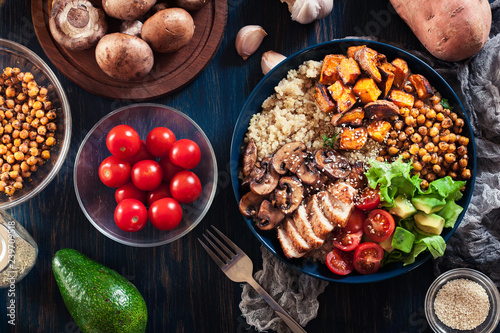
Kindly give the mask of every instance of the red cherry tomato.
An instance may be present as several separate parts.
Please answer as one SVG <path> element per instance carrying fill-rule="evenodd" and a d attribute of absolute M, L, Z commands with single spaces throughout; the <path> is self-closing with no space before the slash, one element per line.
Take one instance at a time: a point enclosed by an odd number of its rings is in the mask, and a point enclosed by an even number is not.
<path fill-rule="evenodd" d="M 350 273 L 354 270 L 353 263 L 353 251 L 347 252 L 341 250 L 337 248 L 333 248 L 333 250 L 327 254 L 326 261 L 327 267 L 334 273 L 340 275 L 346 275 Z"/>
<path fill-rule="evenodd" d="M 147 206 L 150 207 L 152 203 L 160 199 L 164 198 L 171 197 L 170 188 L 169 184 L 165 183 L 161 183 L 157 188 L 147 193 Z"/>
<path fill-rule="evenodd" d="M 147 149 L 145 141 L 141 140 L 140 143 L 140 147 L 137 153 L 126 159 L 130 162 L 131 166 L 135 165 L 138 162 L 144 160 L 155 160 L 155 158 Z"/>
<path fill-rule="evenodd" d="M 125 125 L 118 125 L 111 129 L 108 134 L 106 140 L 106 145 L 108 149 L 113 155 L 123 159 L 129 158 L 138 152 L 140 147 L 140 139 L 139 135 L 131 126 Z"/>
<path fill-rule="evenodd" d="M 193 172 L 185 170 L 178 173 L 172 178 L 170 185 L 170 190 L 172 197 L 181 203 L 189 203 L 193 202 L 198 199 L 201 193 L 202 189 L 201 183 L 198 177 Z"/>
<path fill-rule="evenodd" d="M 131 168 L 129 162 L 112 155 L 103 160 L 100 165 L 98 172 L 100 180 L 107 186 L 112 187 L 119 187 L 123 185 L 129 181 L 131 172 Z"/>
<path fill-rule="evenodd" d="M 129 182 L 119 187 L 115 192 L 115 199 L 117 203 L 121 202 L 123 200 L 128 198 L 132 198 L 138 200 L 143 203 L 147 202 L 146 201 L 147 192 L 139 189 L 132 183 L 134 182 Z"/>
<path fill-rule="evenodd" d="M 352 233 L 355 233 L 363 230 L 363 224 L 366 218 L 366 216 L 365 212 L 357 208 L 354 208 L 353 212 L 352 212 L 347 224 L 344 228 L 347 232 L 348 231 Z"/>
<path fill-rule="evenodd" d="M 185 169 L 172 163 L 169 158 L 168 155 L 167 157 L 161 158 L 158 163 L 159 163 L 163 171 L 163 181 L 168 183 L 169 182 L 170 182 L 174 175 L 179 172 L 185 170 Z"/>
<path fill-rule="evenodd" d="M 380 269 L 381 261 L 384 256 L 384 251 L 382 247 L 378 244 L 371 242 L 366 242 L 359 245 L 354 252 L 353 265 L 356 271 L 362 274 L 371 274 L 376 272 Z"/>
<path fill-rule="evenodd" d="M 131 176 L 133 182 L 136 187 L 140 189 L 145 191 L 149 191 L 153 190 L 161 184 L 163 177 L 163 172 L 160 166 L 156 161 L 150 160 L 144 160 L 138 162 L 132 167 Z"/>
<path fill-rule="evenodd" d="M 343 229 L 338 229 L 334 231 L 332 235 L 333 245 L 341 250 L 346 251 L 352 251 L 360 244 L 363 234 L 362 229 L 355 233 L 351 233 L 350 231 L 345 230 L 345 228 L 341 228 Z"/>
<path fill-rule="evenodd" d="M 381 199 L 380 198 L 380 194 L 378 189 L 373 189 L 369 187 L 365 187 L 360 193 L 357 197 L 355 206 L 360 209 L 367 211 L 372 210 L 378 207 L 380 203 Z"/>
<path fill-rule="evenodd" d="M 148 216 L 150 221 L 157 229 L 162 230 L 169 230 L 173 229 L 178 226 L 182 218 L 182 209 L 179 203 L 175 200 L 171 198 L 163 198 L 153 202 L 148 211 Z"/>
<path fill-rule="evenodd" d="M 197 166 L 200 161 L 201 157 L 201 152 L 199 147 L 194 141 L 187 139 L 182 139 L 175 142 L 169 152 L 169 157 L 171 162 L 186 169 L 191 169 Z"/>
<path fill-rule="evenodd" d="M 380 209 L 377 209 L 370 212 L 367 219 L 366 218 L 364 222 L 363 227 L 365 233 L 372 241 L 377 242 L 382 242 L 387 239 L 391 236 L 395 228 L 395 223 L 394 219 L 391 214 L 384 210 Z"/>
<path fill-rule="evenodd" d="M 168 155 L 170 149 L 176 140 L 174 133 L 169 129 L 165 127 L 157 127 L 150 131 L 147 136 L 146 141 L 147 148 L 151 154 L 157 157 L 164 157 Z"/>
<path fill-rule="evenodd" d="M 135 232 L 141 230 L 146 225 L 148 218 L 148 213 L 146 208 L 144 204 L 138 200 L 130 198 L 123 200 L 119 202 L 115 210 L 114 216 L 115 222 L 120 229 L 126 231 L 131 232 Z"/>

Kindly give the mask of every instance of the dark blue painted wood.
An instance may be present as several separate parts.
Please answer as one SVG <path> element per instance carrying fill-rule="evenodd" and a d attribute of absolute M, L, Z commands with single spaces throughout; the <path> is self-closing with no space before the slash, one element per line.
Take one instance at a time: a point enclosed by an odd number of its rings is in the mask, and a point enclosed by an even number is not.
<path fill-rule="evenodd" d="M 94 96 L 75 85 L 50 64 L 66 89 L 73 113 L 73 136 L 69 155 L 58 176 L 38 197 L 10 211 L 34 237 L 41 249 L 35 269 L 16 288 L 16 324 L 14 328 L 7 324 L 6 309 L 7 291 L 0 291 L 0 332 L 78 332 L 64 305 L 51 271 L 51 258 L 58 249 L 69 247 L 74 248 L 128 277 L 144 295 L 149 309 L 148 332 L 244 332 L 248 330 L 238 307 L 241 294 L 241 286 L 228 280 L 202 250 L 196 240 L 208 225 L 214 224 L 224 231 L 250 255 L 257 269 L 261 266 L 260 244 L 249 231 L 238 211 L 230 183 L 229 150 L 232 131 L 244 102 L 261 78 L 260 55 L 270 49 L 289 55 L 314 44 L 341 37 L 374 35 L 383 41 L 398 43 L 406 47 L 421 48 L 420 44 L 402 20 L 392 12 L 387 0 L 336 0 L 332 14 L 322 21 L 304 25 L 291 21 L 286 5 L 277 0 L 228 0 L 228 19 L 226 31 L 218 53 L 203 73 L 182 91 L 154 101 L 172 106 L 186 113 L 201 126 L 211 141 L 218 159 L 219 171 L 218 191 L 214 203 L 203 222 L 188 236 L 172 244 L 155 248 L 133 248 L 116 243 L 101 235 L 86 219 L 79 207 L 74 193 L 72 177 L 74 160 L 80 143 L 88 131 L 101 116 L 130 102 L 106 99 Z M 318 317 L 307 325 L 308 332 L 429 332 L 423 310 L 424 294 L 434 278 L 431 261 L 402 276 L 373 284 L 353 285 L 331 283 L 321 296 Z M 0 9 L 0 36 L 24 44 L 48 61 L 36 38 L 33 27 L 29 0 L 8 0 Z M 257 53 L 245 61 L 238 57 L 234 45 L 235 37 L 239 29 L 246 24 L 261 24 L 268 33 Z"/>

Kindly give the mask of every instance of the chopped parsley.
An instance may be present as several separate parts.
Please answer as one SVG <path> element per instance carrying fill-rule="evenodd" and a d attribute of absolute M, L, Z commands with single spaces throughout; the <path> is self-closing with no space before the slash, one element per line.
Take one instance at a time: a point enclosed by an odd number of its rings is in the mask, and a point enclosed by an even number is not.
<path fill-rule="evenodd" d="M 454 107 L 449 104 L 448 99 L 442 98 L 441 101 L 441 105 L 446 109 L 453 110 Z"/>
<path fill-rule="evenodd" d="M 336 139 L 338 135 L 339 134 L 336 134 L 331 137 L 327 137 L 327 135 L 323 134 L 322 139 L 323 137 L 323 143 L 324 147 L 329 148 L 334 148 L 334 146 Z"/>

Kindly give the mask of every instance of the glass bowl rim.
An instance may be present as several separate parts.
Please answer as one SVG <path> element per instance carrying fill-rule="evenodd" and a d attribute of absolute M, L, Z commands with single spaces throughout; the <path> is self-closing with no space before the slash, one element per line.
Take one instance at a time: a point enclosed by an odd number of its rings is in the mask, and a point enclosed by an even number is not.
<path fill-rule="evenodd" d="M 91 128 L 82 141 L 80 145 L 75 159 L 73 180 L 75 193 L 81 209 L 89 222 L 102 234 L 112 240 L 125 245 L 133 247 L 139 247 L 143 248 L 161 246 L 175 241 L 183 237 L 195 228 L 202 220 L 212 205 L 217 189 L 218 173 L 216 156 L 210 141 L 199 125 L 187 115 L 173 107 L 156 103 L 133 103 L 119 108 L 105 115 Z M 101 227 L 89 214 L 83 203 L 78 189 L 77 176 L 77 168 L 79 159 L 83 148 L 94 131 L 105 121 L 114 115 L 126 110 L 144 107 L 150 107 L 165 109 L 176 113 L 190 122 L 202 136 L 208 145 L 214 168 L 212 183 L 212 190 L 205 206 L 195 221 L 181 233 L 173 237 L 166 240 L 147 243 L 137 243 L 133 241 L 129 241 L 120 239 L 111 234 Z"/>
<path fill-rule="evenodd" d="M 3 210 L 17 206 L 29 200 L 39 194 L 55 177 L 60 170 L 65 161 L 71 143 L 72 125 L 72 119 L 70 105 L 65 92 L 59 80 L 46 62 L 35 53 L 25 46 L 9 40 L 0 38 L 0 50 L 5 49 L 12 51 L 25 57 L 30 62 L 42 69 L 43 74 L 46 76 L 53 85 L 59 96 L 62 111 L 65 117 L 65 131 L 63 144 L 60 148 L 60 153 L 58 158 L 48 174 L 33 190 L 25 194 L 14 200 L 3 203 L 0 203 L 0 210 Z"/>

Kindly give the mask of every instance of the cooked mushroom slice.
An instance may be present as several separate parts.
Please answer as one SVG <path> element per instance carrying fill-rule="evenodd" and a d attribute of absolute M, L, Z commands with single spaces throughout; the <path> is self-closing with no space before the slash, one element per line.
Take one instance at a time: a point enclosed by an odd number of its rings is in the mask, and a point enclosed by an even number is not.
<path fill-rule="evenodd" d="M 330 177 L 333 178 L 346 178 L 350 174 L 351 170 L 351 166 L 348 160 L 337 152 L 335 150 L 323 148 L 318 150 L 315 154 L 315 161 L 319 169 Z"/>
<path fill-rule="evenodd" d="M 307 146 L 302 142 L 291 142 L 284 145 L 275 152 L 272 158 L 272 164 L 277 173 L 283 175 L 288 170 L 294 174 L 300 166 L 304 161 L 304 157 Z"/>
<path fill-rule="evenodd" d="M 309 185 L 317 189 L 319 189 L 326 181 L 326 176 L 322 174 L 313 161 L 305 161 L 299 168 L 296 173 L 296 175 L 304 184 Z"/>
<path fill-rule="evenodd" d="M 283 220 L 285 216 L 280 209 L 273 206 L 268 200 L 265 200 L 261 203 L 259 211 L 257 215 L 259 222 L 257 223 L 257 227 L 262 230 L 269 230 L 273 229 Z"/>
<path fill-rule="evenodd" d="M 248 142 L 243 158 L 243 174 L 245 177 L 249 176 L 257 160 L 257 147 L 254 141 L 252 140 Z"/>
<path fill-rule="evenodd" d="M 358 161 L 353 164 L 351 172 L 347 178 L 346 177 L 346 182 L 356 189 L 360 189 L 365 187 L 367 183 L 367 179 L 366 177 L 363 163 Z"/>
<path fill-rule="evenodd" d="M 266 158 L 261 161 L 261 167 L 264 171 L 250 181 L 250 187 L 251 191 L 257 194 L 264 196 L 269 194 L 274 191 L 278 183 L 280 176 L 274 169 L 271 165 L 271 158 Z"/>
<path fill-rule="evenodd" d="M 62 0 L 60 1 L 55 1 L 50 14 L 49 25 L 52 36 L 60 45 L 69 50 L 78 51 L 90 48 L 96 44 L 107 32 L 107 25 L 104 12 L 102 9 L 94 7 L 90 1 L 86 0 Z"/>
<path fill-rule="evenodd" d="M 250 217 L 255 216 L 259 210 L 261 204 L 264 199 L 265 198 L 252 192 L 247 192 L 240 200 L 239 205 L 239 209 L 242 214 L 246 217 Z"/>
<path fill-rule="evenodd" d="M 276 206 L 278 208 L 285 214 L 289 214 L 296 210 L 302 201 L 303 200 L 304 190 L 302 183 L 294 176 L 288 176 L 280 178 L 278 186 L 274 193 L 275 194 Z"/>

